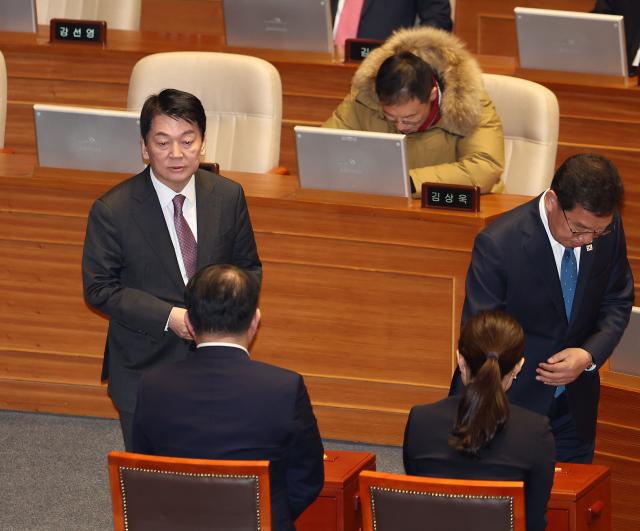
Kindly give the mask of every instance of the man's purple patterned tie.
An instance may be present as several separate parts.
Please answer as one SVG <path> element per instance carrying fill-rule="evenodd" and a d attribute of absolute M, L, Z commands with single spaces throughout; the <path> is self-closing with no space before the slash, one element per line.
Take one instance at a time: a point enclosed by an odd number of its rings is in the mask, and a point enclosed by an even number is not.
<path fill-rule="evenodd" d="M 187 276 L 190 278 L 197 272 L 197 244 L 192 232 L 183 214 L 183 206 L 186 196 L 179 194 L 174 196 L 173 200 L 174 210 L 174 222 L 177 236 Z"/>

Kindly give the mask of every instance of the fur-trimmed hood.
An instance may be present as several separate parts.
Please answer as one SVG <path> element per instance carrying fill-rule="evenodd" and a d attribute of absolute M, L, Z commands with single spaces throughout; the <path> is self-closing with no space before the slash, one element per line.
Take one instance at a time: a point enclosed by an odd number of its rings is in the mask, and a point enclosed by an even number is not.
<path fill-rule="evenodd" d="M 357 70 L 352 81 L 351 91 L 361 103 L 382 113 L 381 106 L 375 91 L 375 78 L 381 64 L 389 57 L 397 53 L 408 51 L 416 55 L 429 64 L 436 73 L 441 83 L 442 95 L 440 109 L 442 117 L 438 125 L 455 134 L 465 136 L 473 130 L 479 122 L 482 110 L 480 97 L 484 90 L 480 67 L 460 39 L 443 30 L 427 27 L 419 27 L 398 30 L 380 47 L 372 51 Z"/>

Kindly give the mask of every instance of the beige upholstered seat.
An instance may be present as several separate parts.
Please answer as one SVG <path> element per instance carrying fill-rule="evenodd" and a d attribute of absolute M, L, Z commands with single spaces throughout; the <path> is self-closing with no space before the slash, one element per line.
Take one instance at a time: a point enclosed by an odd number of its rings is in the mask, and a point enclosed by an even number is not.
<path fill-rule="evenodd" d="M 514 77 L 490 74 L 482 74 L 486 89 L 495 104 L 503 125 L 505 140 L 505 169 L 503 175 L 506 193 L 526 195 L 537 195 L 547 188 L 551 181 L 555 169 L 559 124 L 559 112 L 557 98 L 549 89 L 534 82 Z"/>
<path fill-rule="evenodd" d="M 362 507 L 363 531 L 413 531 L 417 529 L 475 531 L 525 531 L 524 490 L 523 482 L 511 481 L 488 481 L 443 479 L 364 471 L 359 475 L 359 488 Z"/>
<path fill-rule="evenodd" d="M 7 101 L 7 75 L 5 62 L 3 54 L 0 51 L 0 149 L 4 147 L 6 121 Z"/>
<path fill-rule="evenodd" d="M 115 531 L 172 531 L 182 529 L 197 530 L 223 529 L 227 531 L 271 531 L 269 461 L 224 461 L 153 456 L 123 452 L 111 452 L 108 458 Z"/>
<path fill-rule="evenodd" d="M 128 104 L 129 110 L 140 110 L 147 97 L 166 88 L 173 88 L 192 93 L 202 101 L 207 118 L 204 160 L 208 162 L 217 162 L 222 170 L 265 172 L 278 165 L 280 148 L 280 136 L 282 116 L 282 88 L 279 74 L 273 65 L 261 59 L 244 55 L 208 52 L 170 52 L 150 55 L 142 59 L 135 65 L 130 78 Z"/>
<path fill-rule="evenodd" d="M 106 20 L 108 29 L 138 30 L 140 25 L 141 0 L 36 0 L 37 16 L 39 25 L 48 25 L 51 18 L 60 18 L 94 20 Z"/>

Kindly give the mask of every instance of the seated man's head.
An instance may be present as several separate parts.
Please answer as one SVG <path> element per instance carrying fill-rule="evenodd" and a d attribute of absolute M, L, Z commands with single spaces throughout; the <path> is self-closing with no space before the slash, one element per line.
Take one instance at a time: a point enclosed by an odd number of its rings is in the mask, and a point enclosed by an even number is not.
<path fill-rule="evenodd" d="M 159 93 L 148 97 L 143 106 L 140 118 L 141 142 L 143 158 L 149 161 L 155 177 L 168 187 L 177 192 L 181 191 L 198 168 L 204 149 L 204 139 L 206 127 L 206 115 L 200 100 L 192 94 L 174 89 L 165 89 Z"/>
<path fill-rule="evenodd" d="M 438 91 L 433 70 L 426 62 L 410 52 L 403 52 L 387 58 L 380 67 L 376 76 L 375 83 L 376 93 L 387 121 L 393 123 L 398 131 L 405 134 L 415 133 L 419 130 L 426 120 L 430 113 L 433 101 L 438 97 Z"/>
<path fill-rule="evenodd" d="M 203 268 L 190 279 L 185 290 L 185 301 L 187 309 L 187 326 L 197 343 L 212 341 L 232 342 L 248 347 L 256 333 L 260 318 L 260 312 L 257 306 L 260 288 L 257 280 L 246 272 L 232 265 L 211 265 Z"/>
<path fill-rule="evenodd" d="M 578 154 L 569 158 L 558 168 L 551 183 L 550 190 L 545 197 L 545 206 L 549 222 L 549 228 L 554 238 L 565 247 L 579 247 L 611 232 L 614 213 L 620 208 L 623 198 L 623 187 L 621 179 L 615 166 L 605 157 L 592 154 Z"/>

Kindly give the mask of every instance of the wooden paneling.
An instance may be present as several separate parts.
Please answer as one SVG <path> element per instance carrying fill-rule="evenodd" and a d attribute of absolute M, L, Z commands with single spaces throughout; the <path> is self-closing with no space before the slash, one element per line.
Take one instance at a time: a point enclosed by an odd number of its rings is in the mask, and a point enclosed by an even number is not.
<path fill-rule="evenodd" d="M 518 55 L 517 42 L 514 26 L 514 16 L 483 14 L 479 14 L 478 20 L 477 53 L 487 55 L 502 55 L 510 57 L 515 57 Z"/>
<path fill-rule="evenodd" d="M 640 506 L 638 502 L 638 494 L 640 490 L 640 461 L 597 452 L 594 462 L 611 468 L 612 508 L 613 530 L 618 531 L 633 531 L 640 530 Z"/>
<path fill-rule="evenodd" d="M 463 295 L 463 282 L 473 238 L 486 223 L 525 199 L 517 196 L 487 196 L 481 214 L 421 210 L 416 203 L 401 207 L 359 204 L 338 193 L 316 202 L 298 190 L 295 176 L 229 174 L 244 186 L 264 267 L 264 281 L 261 303 L 263 322 L 253 349 L 254 357 L 297 370 L 308 377 L 310 391 L 325 436 L 399 444 L 410 405 L 439 398 L 445 395 L 453 367 L 453 354 Z M 4 259 L 0 275 L 0 338 L 0 406 L 15 409 L 113 415 L 112 407 L 99 378 L 107 322 L 83 303 L 80 264 L 86 217 L 92 200 L 123 177 L 68 170 L 39 170 L 32 176 L 33 157 L 0 154 L 0 250 Z M 87 393 L 86 409 L 82 410 L 81 393 Z"/>
<path fill-rule="evenodd" d="M 142 0 L 140 30 L 145 30 L 180 33 L 224 35 L 224 29 L 221 0 Z"/>
<path fill-rule="evenodd" d="M 497 55 L 516 56 L 517 52 L 515 29 L 515 23 L 513 15 L 515 6 L 587 12 L 593 8 L 595 0 L 456 0 L 454 33 L 465 41 L 472 51 L 478 53 L 493 53 Z"/>
<path fill-rule="evenodd" d="M 498 213 L 518 204 L 513 198 L 483 198 L 482 216 L 448 215 L 405 209 L 343 205 L 294 197 L 295 177 L 253 179 L 236 176 L 245 187 L 265 271 L 263 304 L 264 320 L 254 350 L 256 357 L 299 369 L 305 374 L 324 437 L 399 444 L 409 406 L 419 402 L 431 402 L 445 394 L 463 293 L 463 281 L 474 234 Z M 79 262 L 87 210 L 92 200 L 114 183 L 106 178 L 61 172 L 40 179 L 32 176 L 33 158 L 0 158 L 0 252 L 4 258 L 0 276 L 0 407 L 114 417 L 114 410 L 99 377 L 106 322 L 82 303 Z M 31 104 L 39 101 L 124 108 L 130 71 L 137 60 L 148 53 L 177 50 L 224 50 L 220 31 L 219 0 L 143 0 L 143 27 L 156 33 L 110 32 L 107 49 L 47 44 L 46 36 L 0 34 L 0 45 L 7 62 L 9 78 L 7 145 L 25 153 L 35 152 Z M 608 155 L 621 170 L 627 191 L 623 215 L 634 278 L 640 279 L 640 88 L 611 83 L 546 80 L 542 82 L 558 96 L 561 111 L 559 161 L 574 153 L 589 151 Z M 596 461 L 612 467 L 614 530 L 640 529 L 637 499 L 640 476 L 638 378 L 621 378 L 604 372 Z M 298 123 L 320 125 L 347 92 L 355 66 L 332 63 L 326 56 L 262 50 L 246 51 L 272 61 L 282 77 L 284 97 L 281 163 L 296 171 L 293 126 Z M 515 40 L 509 28 L 515 0 L 457 0 L 456 32 L 467 40 L 471 48 L 498 54 L 507 53 Z M 592 7 L 592 0 L 520 1 L 517 5 L 586 11 Z M 510 57 L 483 56 L 478 58 L 486 72 L 514 75 L 516 62 Z M 356 295 L 363 298 L 358 307 L 353 302 Z"/>

